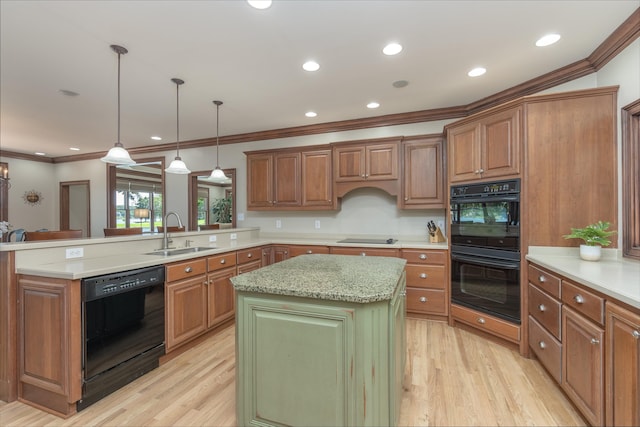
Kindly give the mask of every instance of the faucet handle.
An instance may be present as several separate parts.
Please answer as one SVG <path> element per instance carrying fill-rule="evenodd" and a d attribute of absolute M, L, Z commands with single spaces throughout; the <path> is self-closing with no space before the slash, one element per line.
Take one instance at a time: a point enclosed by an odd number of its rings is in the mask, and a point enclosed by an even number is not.
<path fill-rule="evenodd" d="M 196 241 L 187 239 L 185 241 L 185 247 L 190 247 L 191 243 L 193 243 Z"/>

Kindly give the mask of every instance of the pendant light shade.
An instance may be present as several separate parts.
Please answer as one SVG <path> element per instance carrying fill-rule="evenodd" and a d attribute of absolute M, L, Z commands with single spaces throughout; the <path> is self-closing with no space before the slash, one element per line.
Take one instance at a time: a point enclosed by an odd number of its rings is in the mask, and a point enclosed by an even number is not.
<path fill-rule="evenodd" d="M 111 45 L 110 48 L 118 54 L 118 82 L 117 86 L 118 90 L 117 99 L 117 141 L 113 147 L 108 152 L 106 156 L 101 158 L 103 162 L 122 165 L 134 165 L 135 161 L 131 159 L 129 154 L 124 147 L 120 140 L 120 56 L 129 52 L 126 48 L 116 45 Z"/>
<path fill-rule="evenodd" d="M 182 160 L 179 154 L 179 145 L 180 141 L 179 134 L 179 89 L 180 85 L 185 84 L 183 80 L 176 78 L 170 80 L 176 84 L 176 111 L 177 135 L 176 139 L 177 145 L 177 151 L 176 156 L 172 162 L 170 163 L 169 167 L 165 169 L 165 172 L 175 174 L 189 174 L 191 171 L 187 168 L 185 163 Z"/>
<path fill-rule="evenodd" d="M 226 182 L 229 178 L 225 175 L 223 170 L 219 167 L 219 108 L 223 103 L 222 101 L 216 100 L 212 102 L 216 105 L 216 165 L 210 176 L 211 180 L 219 182 Z"/>

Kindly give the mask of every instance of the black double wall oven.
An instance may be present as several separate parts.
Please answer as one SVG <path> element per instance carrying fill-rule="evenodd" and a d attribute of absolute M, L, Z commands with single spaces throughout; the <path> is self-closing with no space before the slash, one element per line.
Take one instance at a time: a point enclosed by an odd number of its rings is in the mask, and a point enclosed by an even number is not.
<path fill-rule="evenodd" d="M 495 316 L 519 325 L 521 320 L 520 299 L 520 179 L 452 186 L 450 190 L 451 246 L 451 298 L 453 303 Z"/>

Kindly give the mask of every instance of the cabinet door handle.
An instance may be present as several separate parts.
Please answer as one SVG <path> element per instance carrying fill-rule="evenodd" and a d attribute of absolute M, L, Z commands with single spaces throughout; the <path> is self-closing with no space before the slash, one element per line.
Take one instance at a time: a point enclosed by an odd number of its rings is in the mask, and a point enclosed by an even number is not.
<path fill-rule="evenodd" d="M 366 178 L 366 175 L 364 174 L 361 175 L 362 178 Z"/>
<path fill-rule="evenodd" d="M 425 303 L 427 302 L 427 298 L 423 296 L 419 298 L 419 300 L 421 303 Z"/>
<path fill-rule="evenodd" d="M 484 169 L 481 168 L 479 171 L 480 174 L 484 173 Z"/>
<path fill-rule="evenodd" d="M 584 299 L 580 294 L 573 296 L 573 300 L 578 304 L 582 304 L 584 303 Z"/>
<path fill-rule="evenodd" d="M 252 258 L 252 253 L 250 253 L 246 256 L 249 258 Z"/>
<path fill-rule="evenodd" d="M 540 341 L 539 343 L 539 347 L 542 349 L 545 349 L 547 346 L 545 342 L 544 341 Z"/>
<path fill-rule="evenodd" d="M 544 275 L 540 275 L 538 278 L 538 280 L 541 284 L 542 283 L 546 282 L 546 277 Z"/>
<path fill-rule="evenodd" d="M 540 304 L 538 307 L 540 312 L 542 312 L 546 311 L 546 306 L 544 304 Z"/>
<path fill-rule="evenodd" d="M 221 259 L 220 264 L 225 264 L 226 262 L 226 260 L 225 259 Z"/>
<path fill-rule="evenodd" d="M 590 341 L 591 344 L 596 345 L 600 343 L 600 340 L 596 339 L 597 338 L 592 338 Z"/>
<path fill-rule="evenodd" d="M 420 276 L 421 279 L 425 279 L 427 278 L 427 274 L 425 273 L 421 273 Z"/>
<path fill-rule="evenodd" d="M 191 266 L 187 266 L 184 271 L 186 272 L 184 273 L 191 273 L 193 270 Z"/>
<path fill-rule="evenodd" d="M 632 336 L 636 339 L 640 339 L 640 332 L 638 330 L 634 330 L 632 333 Z"/>
<path fill-rule="evenodd" d="M 427 255 L 425 254 L 420 254 L 419 257 L 419 259 L 424 260 L 428 259 L 427 258 Z"/>
<path fill-rule="evenodd" d="M 481 324 L 485 324 L 485 322 L 486 322 L 484 318 L 480 317 L 477 320 L 478 323 Z"/>
<path fill-rule="evenodd" d="M 475 170 L 474 172 L 475 174 L 479 174 L 480 172 L 480 170 Z"/>
<path fill-rule="evenodd" d="M 407 196 L 406 198 L 405 196 L 404 201 L 408 201 L 409 200 Z"/>

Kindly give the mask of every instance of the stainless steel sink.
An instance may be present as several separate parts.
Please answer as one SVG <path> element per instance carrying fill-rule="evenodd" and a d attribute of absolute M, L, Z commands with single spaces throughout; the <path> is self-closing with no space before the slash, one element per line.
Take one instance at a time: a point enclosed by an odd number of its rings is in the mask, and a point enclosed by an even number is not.
<path fill-rule="evenodd" d="M 215 247 L 187 247 L 183 248 L 170 249 L 162 250 L 158 250 L 144 254 L 151 255 L 166 256 L 170 256 L 190 253 L 194 253 L 211 250 L 218 249 Z"/>

